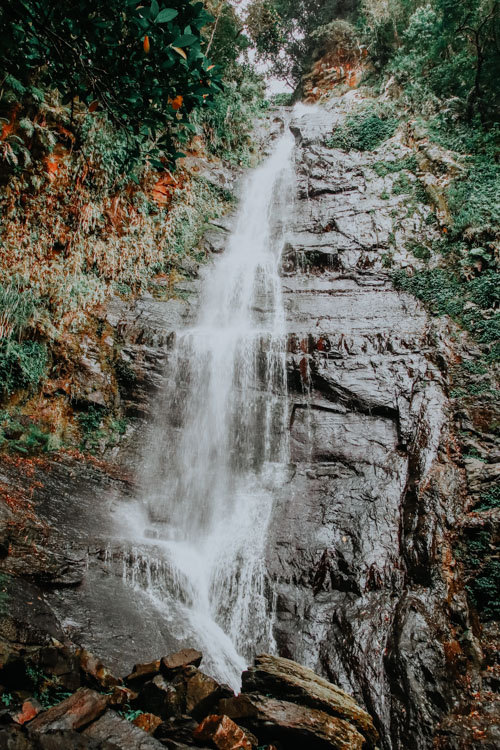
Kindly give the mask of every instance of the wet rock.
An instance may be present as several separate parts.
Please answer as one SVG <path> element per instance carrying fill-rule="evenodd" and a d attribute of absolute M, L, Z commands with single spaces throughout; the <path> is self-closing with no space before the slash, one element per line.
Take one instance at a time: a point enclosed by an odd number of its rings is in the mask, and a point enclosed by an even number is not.
<path fill-rule="evenodd" d="M 218 227 L 213 227 L 204 234 L 203 243 L 206 252 L 215 254 L 219 254 L 223 252 L 228 244 L 229 234 L 225 229 Z"/>
<path fill-rule="evenodd" d="M 35 698 L 31 698 L 23 702 L 20 710 L 16 713 L 12 713 L 12 719 L 16 724 L 23 725 L 33 719 L 43 710 L 41 705 Z"/>
<path fill-rule="evenodd" d="M 81 684 L 81 680 L 79 650 L 75 647 L 71 645 L 64 645 L 54 640 L 53 645 L 41 649 L 39 655 L 37 663 L 38 667 L 42 672 L 55 678 L 60 686 L 69 691 L 73 691 L 79 688 Z"/>
<path fill-rule="evenodd" d="M 191 666 L 198 667 L 202 660 L 202 653 L 194 649 L 183 649 L 180 651 L 162 658 L 160 664 L 160 671 L 165 677 L 170 678 L 186 667 Z"/>
<path fill-rule="evenodd" d="M 196 742 L 210 742 L 219 750 L 252 750 L 253 744 L 242 729 L 226 715 L 210 715 L 203 720 L 194 732 L 193 737 Z"/>
<path fill-rule="evenodd" d="M 374 726 L 371 716 L 358 706 L 352 697 L 331 683 L 315 674 L 313 671 L 287 659 L 262 654 L 256 658 L 253 666 L 242 674 L 242 693 L 260 692 L 265 695 L 270 694 L 277 698 L 317 709 L 350 722 L 366 738 L 366 747 L 372 748 L 377 744 L 378 734 Z"/>
<path fill-rule="evenodd" d="M 61 730 L 57 731 L 50 731 L 37 737 L 35 746 L 37 750 L 115 750 L 114 745 L 105 740 L 98 742 L 84 736 L 78 732 L 70 730 Z"/>
<path fill-rule="evenodd" d="M 161 660 L 156 660 L 148 663 L 134 665 L 132 672 L 125 678 L 125 683 L 131 684 L 135 687 L 142 682 L 144 682 L 159 674 Z"/>
<path fill-rule="evenodd" d="M 143 713 L 134 719 L 133 724 L 142 730 L 149 734 L 153 734 L 158 727 L 162 724 L 162 719 L 154 714 L 148 713 Z"/>
<path fill-rule="evenodd" d="M 130 722 L 118 716 L 114 711 L 108 710 L 100 719 L 89 726 L 83 733 L 84 737 L 100 742 L 105 741 L 110 743 L 114 750 L 161 750 L 164 746 L 156 739 L 140 729 Z"/>
<path fill-rule="evenodd" d="M 33 645 L 40 646 L 51 643 L 52 638 L 62 641 L 64 637 L 58 619 L 52 610 L 42 598 L 40 590 L 25 580 L 5 575 L 2 584 L 4 597 L 8 604 L 8 612 L 2 612 L 0 616 L 0 638 L 13 643 L 19 643 L 28 646 Z"/>
<path fill-rule="evenodd" d="M 107 690 L 120 684 L 121 680 L 116 677 L 104 666 L 100 660 L 91 653 L 85 649 L 81 649 L 79 656 L 80 668 L 87 684 L 89 684 L 93 687 L 100 688 Z"/>
<path fill-rule="evenodd" d="M 365 738 L 347 721 L 334 717 L 316 709 L 308 708 L 286 701 L 281 701 L 254 693 L 249 693 L 230 699 L 221 700 L 219 706 L 220 711 L 256 734 L 261 741 L 278 744 L 282 743 L 291 750 L 307 747 L 310 750 L 361 750 L 365 745 Z"/>
<path fill-rule="evenodd" d="M 199 724 L 193 717 L 185 715 L 181 715 L 176 717 L 171 717 L 157 727 L 154 733 L 155 737 L 168 746 L 168 742 L 173 741 L 178 741 L 189 745 L 193 740 L 193 733 Z"/>
<path fill-rule="evenodd" d="M 204 716 L 212 711 L 221 698 L 228 698 L 234 695 L 233 691 L 228 686 L 219 684 L 217 681 L 193 667 L 187 667 L 182 674 L 177 677 L 172 684 L 179 692 L 185 696 L 184 710 L 196 718 Z"/>
<path fill-rule="evenodd" d="M 109 699 L 109 705 L 116 708 L 121 708 L 126 705 L 129 704 L 136 699 L 138 694 L 129 688 L 122 686 L 118 685 L 113 688 L 113 691 Z"/>
<path fill-rule="evenodd" d="M 133 707 L 146 712 L 150 712 L 164 719 L 184 713 L 185 697 L 172 685 L 167 682 L 163 676 L 158 675 L 151 680 L 145 683 L 140 690 L 138 696 L 132 703 Z"/>
<path fill-rule="evenodd" d="M 33 740 L 26 735 L 20 727 L 11 726 L 7 727 L 0 727 L 0 750 L 36 750 Z"/>
<path fill-rule="evenodd" d="M 107 697 L 87 688 L 81 688 L 75 693 L 55 706 L 42 713 L 30 723 L 29 729 L 31 733 L 36 734 L 49 731 L 68 730 L 79 730 L 86 726 L 100 716 L 107 709 Z"/>

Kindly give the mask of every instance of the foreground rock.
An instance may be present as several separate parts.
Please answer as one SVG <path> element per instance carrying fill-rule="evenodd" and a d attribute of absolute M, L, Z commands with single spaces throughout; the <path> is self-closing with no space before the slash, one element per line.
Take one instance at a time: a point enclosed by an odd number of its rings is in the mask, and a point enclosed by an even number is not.
<path fill-rule="evenodd" d="M 361 750 L 365 745 L 365 738 L 348 722 L 331 716 L 323 712 L 286 701 L 281 701 L 258 694 L 252 693 L 221 701 L 220 710 L 235 721 L 250 729 L 261 739 L 270 743 L 279 743 L 292 750 L 306 747 L 311 750 L 326 750 L 334 748 L 338 750 Z"/>
<path fill-rule="evenodd" d="M 370 715 L 359 707 L 352 697 L 331 683 L 315 674 L 312 670 L 305 668 L 290 660 L 266 655 L 256 657 L 254 665 L 242 674 L 242 692 L 247 693 L 259 692 L 265 695 L 270 694 L 286 701 L 304 705 L 350 722 L 365 738 L 367 748 L 373 748 L 378 740 L 378 735 Z"/>
<path fill-rule="evenodd" d="M 185 649 L 153 662 L 136 666 L 126 680 L 139 688 L 138 694 L 123 685 L 108 684 L 110 673 L 95 655 L 86 652 L 73 662 L 84 685 L 61 701 L 45 710 L 35 699 L 26 697 L 26 690 L 18 690 L 11 672 L 0 669 L 0 689 L 14 704 L 12 711 L 4 710 L 0 725 L 0 750 L 153 750 L 165 747 L 174 750 L 197 747 L 221 750 L 254 750 L 266 747 L 271 750 L 276 746 L 283 750 L 359 750 L 373 748 L 377 737 L 370 717 L 345 693 L 305 668 L 288 660 L 262 655 L 244 675 L 244 692 L 239 696 L 198 669 L 203 656 L 198 652 Z M 39 671 L 38 684 L 32 689 L 48 695 L 47 691 L 57 686 L 57 678 L 50 679 Z M 34 673 L 30 653 L 27 662 L 17 662 L 28 674 Z M 72 654 L 70 643 L 52 647 Z M 103 680 L 99 690 L 90 689 L 96 684 L 96 675 Z"/>

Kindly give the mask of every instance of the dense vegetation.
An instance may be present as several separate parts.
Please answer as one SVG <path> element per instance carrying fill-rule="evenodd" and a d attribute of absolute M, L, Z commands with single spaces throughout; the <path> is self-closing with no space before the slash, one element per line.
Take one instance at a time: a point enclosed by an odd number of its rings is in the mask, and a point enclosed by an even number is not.
<path fill-rule="evenodd" d="M 119 417 L 111 408 L 85 408 L 71 382 L 82 333 L 94 340 L 103 326 L 93 313 L 112 291 L 126 296 L 147 288 L 153 294 L 172 295 L 183 274 L 184 258 L 195 253 L 206 223 L 226 210 L 233 197 L 184 166 L 182 156 L 211 156 L 247 165 L 253 157 L 250 133 L 256 116 L 265 108 L 263 80 L 241 58 L 250 44 L 233 6 L 224 0 L 159 2 L 151 0 L 141 4 L 127 0 L 60 2 L 53 0 L 7 0 L 0 9 L 0 56 L 3 72 L 0 93 L 0 397 L 8 409 L 0 414 L 0 443 L 19 449 L 60 446 L 66 437 L 92 448 L 103 425 L 113 431 Z M 37 440 L 27 419 L 30 414 L 49 431 L 59 422 L 57 439 Z M 54 400 L 39 393 L 45 379 L 71 384 Z M 103 361 L 116 383 L 120 384 L 119 362 Z M 68 397 L 78 416 L 72 424 L 70 409 L 55 403 Z"/>

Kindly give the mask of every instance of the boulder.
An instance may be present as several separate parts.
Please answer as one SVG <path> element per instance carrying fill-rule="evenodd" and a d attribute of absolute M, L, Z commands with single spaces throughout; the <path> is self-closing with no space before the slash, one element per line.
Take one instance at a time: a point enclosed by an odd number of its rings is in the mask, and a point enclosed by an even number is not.
<path fill-rule="evenodd" d="M 96 719 L 105 711 L 108 702 L 107 697 L 87 688 L 81 688 L 74 694 L 48 710 L 40 714 L 29 724 L 30 733 L 39 733 L 60 730 L 77 730 L 86 726 Z"/>
<path fill-rule="evenodd" d="M 86 737 L 99 742 L 106 741 L 110 743 L 114 750 L 163 750 L 164 746 L 156 739 L 140 729 L 132 723 L 120 717 L 113 710 L 108 710 L 100 719 L 84 730 L 83 735 Z"/>
<path fill-rule="evenodd" d="M 181 670 L 188 666 L 198 667 L 202 660 L 202 653 L 194 649 L 183 649 L 180 651 L 169 655 L 161 659 L 160 666 L 160 671 L 165 677 L 169 678 L 174 676 Z"/>
<path fill-rule="evenodd" d="M 199 719 L 205 716 L 213 710 L 221 699 L 233 697 L 235 693 L 226 685 L 221 685 L 211 677 L 201 672 L 194 667 L 187 667 L 172 683 L 185 697 L 184 709 L 186 713 L 190 714 Z"/>
<path fill-rule="evenodd" d="M 0 727 L 0 750 L 36 750 L 32 739 L 27 736 L 19 726 L 10 726 L 6 727 Z"/>
<path fill-rule="evenodd" d="M 143 685 L 136 699 L 132 701 L 131 706 L 145 712 L 152 713 L 164 719 L 184 713 L 185 700 L 184 695 L 173 686 L 166 681 L 164 677 L 158 674 L 150 681 Z"/>
<path fill-rule="evenodd" d="M 76 691 L 81 685 L 80 660 L 78 650 L 73 646 L 64 645 L 54 639 L 51 645 L 43 648 L 39 654 L 37 666 L 42 672 L 55 678 L 59 685 L 69 691 Z"/>
<path fill-rule="evenodd" d="M 233 721 L 228 716 L 222 715 L 210 715 L 203 720 L 194 732 L 193 737 L 194 741 L 206 741 L 210 742 L 219 750 L 252 750 L 253 744 L 244 731 Z"/>
<path fill-rule="evenodd" d="M 177 741 L 188 744 L 192 743 L 193 739 L 193 734 L 199 723 L 190 716 L 184 715 L 175 717 L 171 717 L 161 724 L 154 732 L 154 736 L 168 746 L 169 741 Z"/>
<path fill-rule="evenodd" d="M 378 734 L 370 715 L 360 707 L 352 697 L 325 679 L 317 675 L 311 670 L 288 659 L 267 655 L 261 655 L 255 658 L 254 665 L 242 674 L 242 693 L 259 692 L 265 694 L 272 694 L 274 697 L 320 710 L 328 714 L 349 721 L 366 739 L 368 748 L 373 748 L 377 744 Z"/>
<path fill-rule="evenodd" d="M 144 731 L 149 734 L 153 734 L 158 727 L 162 724 L 162 719 L 154 714 L 150 713 L 143 713 L 134 719 L 133 724 Z"/>
<path fill-rule="evenodd" d="M 35 698 L 31 698 L 25 701 L 24 701 L 19 711 L 13 714 L 12 717 L 13 722 L 17 724 L 22 725 L 34 719 L 42 710 L 41 704 Z"/>
<path fill-rule="evenodd" d="M 129 684 L 133 683 L 135 685 L 149 680 L 158 674 L 160 670 L 160 660 L 156 660 L 148 663 L 134 665 L 132 672 L 125 678 L 125 682 Z"/>
<path fill-rule="evenodd" d="M 109 699 L 109 705 L 116 708 L 120 708 L 126 705 L 132 703 L 136 699 L 138 694 L 129 688 L 119 685 L 115 686 L 111 695 Z"/>
<path fill-rule="evenodd" d="M 61 730 L 57 731 L 50 731 L 39 736 L 36 741 L 36 750 L 115 750 L 115 746 L 105 740 L 101 742 L 97 742 L 90 738 L 84 736 L 78 732 L 71 730 Z"/>
<path fill-rule="evenodd" d="M 121 680 L 116 677 L 103 665 L 101 661 L 90 652 L 85 649 L 81 649 L 79 653 L 79 659 L 80 667 L 86 682 L 95 687 L 107 690 L 120 684 Z"/>
<path fill-rule="evenodd" d="M 255 733 L 261 742 L 282 743 L 289 750 L 361 750 L 366 747 L 365 738 L 347 721 L 330 715 L 322 711 L 253 693 L 251 694 L 242 694 L 235 698 L 220 700 L 219 711 Z"/>

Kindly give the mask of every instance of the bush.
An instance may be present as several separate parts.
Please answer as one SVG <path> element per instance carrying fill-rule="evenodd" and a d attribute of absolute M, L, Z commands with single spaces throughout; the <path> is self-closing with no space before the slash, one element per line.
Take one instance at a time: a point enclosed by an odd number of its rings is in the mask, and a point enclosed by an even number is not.
<path fill-rule="evenodd" d="M 217 95 L 211 108 L 199 112 L 196 119 L 199 131 L 203 134 L 210 152 L 231 163 L 249 166 L 253 148 L 251 135 L 255 125 L 255 120 L 265 112 L 268 105 L 264 98 L 264 85 L 263 80 L 250 72 L 246 72 L 233 81 L 227 83 L 223 92 Z"/>
<path fill-rule="evenodd" d="M 327 24 L 319 27 L 310 34 L 309 41 L 309 45 L 312 50 L 312 56 L 313 60 L 321 57 L 330 52 L 335 52 L 339 60 L 351 60 L 357 57 L 359 50 L 359 44 L 357 32 L 355 28 L 351 23 L 339 19 L 335 19 Z"/>
<path fill-rule="evenodd" d="M 337 148 L 345 150 L 371 151 L 393 135 L 398 124 L 398 120 L 382 111 L 378 111 L 374 108 L 368 108 L 363 112 L 347 117 L 345 123 L 336 129 L 326 145 L 331 148 Z"/>
<path fill-rule="evenodd" d="M 11 339 L 0 342 L 0 386 L 3 396 L 7 395 L 18 389 L 25 390 L 35 388 L 46 375 L 48 360 L 47 349 L 44 344 L 34 341 L 24 341 L 18 342 Z"/>
<path fill-rule="evenodd" d="M 500 357 L 500 312 L 489 313 L 491 306 L 496 304 L 499 296 L 500 275 L 495 269 L 468 281 L 459 275 L 455 268 L 435 268 L 417 271 L 412 275 L 401 269 L 396 271 L 391 275 L 396 288 L 410 293 L 428 305 L 432 312 L 439 315 L 447 314 L 469 331 L 477 341 L 488 348 L 488 361 L 497 361 Z"/>
<path fill-rule="evenodd" d="M 490 156 L 470 158 L 468 172 L 465 176 L 454 181 L 448 191 L 449 208 L 453 216 L 453 235 L 459 235 L 470 229 L 480 228 L 482 234 L 486 229 L 492 233 L 496 233 L 500 224 L 500 167 Z"/>
<path fill-rule="evenodd" d="M 20 3 L 15 0 L 5 0 L 0 9 L 1 65 L 3 72 L 4 105 L 21 102 L 28 112 L 31 104 L 45 100 L 45 91 L 59 90 L 64 104 L 72 102 L 71 121 L 76 102 L 85 104 L 91 114 L 100 109 L 114 126 L 124 132 L 129 161 L 148 159 L 162 168 L 162 160 L 175 161 L 178 140 L 189 138 L 192 132 L 189 116 L 193 109 L 207 105 L 220 88 L 220 69 L 212 65 L 202 51 L 201 28 L 214 20 L 205 10 L 202 3 L 169 0 L 169 7 L 160 7 L 158 0 L 140 4 L 126 0 L 111 0 L 97 5 L 89 0 L 30 0 Z"/>
<path fill-rule="evenodd" d="M 486 621 L 500 619 L 500 560 L 489 559 L 487 563 L 482 567 L 480 572 L 470 580 L 467 589 L 475 606 Z"/>
<path fill-rule="evenodd" d="M 35 311 L 35 304 L 33 296 L 30 292 L 25 290 L 22 291 L 14 280 L 9 283 L 4 285 L 0 284 L 0 339 L 5 338 L 10 338 L 11 335 L 19 336 L 32 318 Z"/>

